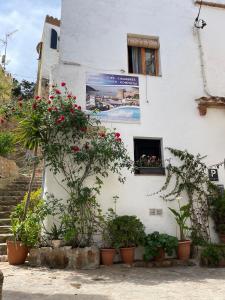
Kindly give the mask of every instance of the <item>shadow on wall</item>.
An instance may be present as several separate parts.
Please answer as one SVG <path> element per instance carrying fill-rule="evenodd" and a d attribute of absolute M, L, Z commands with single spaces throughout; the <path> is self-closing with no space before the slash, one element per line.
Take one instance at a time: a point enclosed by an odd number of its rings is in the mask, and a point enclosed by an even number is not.
<path fill-rule="evenodd" d="M 3 299 L 6 300 L 108 300 L 110 299 L 106 296 L 100 295 L 95 295 L 91 294 L 87 295 L 83 294 L 77 294 L 75 293 L 71 295 L 61 294 L 50 295 L 38 294 L 10 291 L 4 291 L 3 294 Z"/>

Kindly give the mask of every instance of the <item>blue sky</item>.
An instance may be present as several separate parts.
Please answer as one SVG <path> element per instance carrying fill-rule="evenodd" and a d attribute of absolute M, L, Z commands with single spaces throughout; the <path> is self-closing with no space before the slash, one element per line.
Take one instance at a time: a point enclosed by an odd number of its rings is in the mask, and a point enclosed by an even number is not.
<path fill-rule="evenodd" d="M 18 29 L 16 33 L 10 37 L 8 48 L 8 55 L 7 59 L 9 62 L 6 68 L 10 73 L 19 80 L 25 79 L 31 81 L 36 80 L 37 68 L 37 57 L 36 46 L 41 38 L 45 16 L 48 14 L 58 18 L 60 18 L 60 12 L 61 0 L 0 0 L 0 39 L 4 38 L 5 34 Z M 0 55 L 2 55 L 4 48 L 1 42 L 0 45 Z"/>

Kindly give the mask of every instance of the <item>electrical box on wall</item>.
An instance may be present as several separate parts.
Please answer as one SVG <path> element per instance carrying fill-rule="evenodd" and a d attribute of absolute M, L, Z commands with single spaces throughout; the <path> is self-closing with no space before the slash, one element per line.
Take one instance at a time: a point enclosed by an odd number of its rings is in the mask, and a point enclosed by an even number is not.
<path fill-rule="evenodd" d="M 163 214 L 163 210 L 161 209 L 150 208 L 149 211 L 149 215 L 152 216 L 162 216 Z"/>

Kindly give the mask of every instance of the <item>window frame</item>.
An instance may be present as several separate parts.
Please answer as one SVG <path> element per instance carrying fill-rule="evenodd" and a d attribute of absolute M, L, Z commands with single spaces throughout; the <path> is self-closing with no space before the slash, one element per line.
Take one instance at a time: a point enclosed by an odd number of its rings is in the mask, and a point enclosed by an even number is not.
<path fill-rule="evenodd" d="M 134 163 L 135 161 L 135 140 L 146 140 L 144 141 L 150 140 L 159 141 L 160 143 L 160 149 L 159 147 L 161 157 L 160 157 L 162 164 L 160 167 L 138 167 L 138 168 L 134 170 L 134 175 L 137 176 L 143 175 L 146 176 L 150 175 L 155 176 L 165 176 L 165 165 L 164 161 L 163 144 L 163 138 L 151 137 L 140 137 L 136 136 L 134 137 L 133 138 L 133 147 Z"/>
<path fill-rule="evenodd" d="M 127 56 L 128 70 L 128 74 L 134 74 L 138 75 L 153 76 L 158 77 L 160 76 L 159 59 L 159 49 L 155 49 L 146 47 L 136 47 L 141 49 L 141 73 L 137 73 L 133 72 L 134 73 L 129 72 L 129 52 L 128 47 L 134 47 L 136 46 L 131 46 L 127 45 Z M 146 49 L 150 49 L 155 51 L 155 70 L 156 70 L 155 74 L 147 74 L 146 71 Z"/>

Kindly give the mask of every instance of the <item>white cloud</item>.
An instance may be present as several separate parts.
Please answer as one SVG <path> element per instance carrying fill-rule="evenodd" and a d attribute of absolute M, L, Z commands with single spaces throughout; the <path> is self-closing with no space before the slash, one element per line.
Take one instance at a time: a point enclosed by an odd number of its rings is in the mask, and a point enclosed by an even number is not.
<path fill-rule="evenodd" d="M 6 1 L 0 0 L 0 38 L 3 39 L 6 33 L 8 33 L 18 29 L 16 33 L 10 37 L 8 47 L 7 61 L 9 59 L 10 61 L 6 69 L 13 74 L 17 74 L 16 76 L 19 80 L 23 79 L 32 80 L 36 80 L 37 64 L 37 59 L 36 46 L 41 38 L 45 16 L 47 14 L 60 18 L 60 0 L 47 0 L 49 1 L 41 0 L 14 0 Z M 0 53 L 3 54 L 3 45 L 0 45 Z"/>

